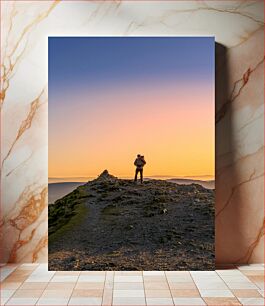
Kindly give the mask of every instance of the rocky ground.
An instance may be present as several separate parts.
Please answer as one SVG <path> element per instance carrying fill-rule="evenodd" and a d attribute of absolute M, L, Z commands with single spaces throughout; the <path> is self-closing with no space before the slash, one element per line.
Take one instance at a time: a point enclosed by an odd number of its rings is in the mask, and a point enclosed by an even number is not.
<path fill-rule="evenodd" d="M 149 180 L 141 184 L 136 184 L 130 180 L 119 179 L 110 175 L 105 170 L 98 178 L 79 187 L 66 196 L 49 206 L 49 270 L 214 270 L 214 191 L 196 184 L 182 185 L 161 180 Z"/>

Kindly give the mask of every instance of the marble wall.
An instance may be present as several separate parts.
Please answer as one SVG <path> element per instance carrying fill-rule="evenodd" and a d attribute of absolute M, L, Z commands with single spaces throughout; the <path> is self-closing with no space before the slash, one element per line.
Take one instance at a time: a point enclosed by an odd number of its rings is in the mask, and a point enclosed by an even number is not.
<path fill-rule="evenodd" d="M 111 36 L 116 35 L 141 36 L 174 35 L 189 36 L 214 35 L 216 39 L 216 183 L 216 259 L 218 263 L 245 263 L 262 262 L 264 258 L 264 225 L 263 194 L 264 170 L 263 159 L 264 141 L 263 133 L 264 113 L 263 107 L 264 49 L 263 40 L 264 30 L 263 1 L 239 1 L 1 1 L 1 179 L 1 262 L 43 262 L 47 260 L 47 149 L 48 137 L 47 114 L 48 103 L 47 94 L 47 84 L 48 36 Z"/>

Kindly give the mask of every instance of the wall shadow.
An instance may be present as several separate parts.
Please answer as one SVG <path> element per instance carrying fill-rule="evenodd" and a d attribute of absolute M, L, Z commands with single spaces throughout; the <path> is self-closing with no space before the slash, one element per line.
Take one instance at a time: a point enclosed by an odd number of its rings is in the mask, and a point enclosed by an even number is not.
<path fill-rule="evenodd" d="M 230 98 L 231 90 L 229 76 L 229 65 L 227 52 L 228 52 L 227 48 L 219 43 L 215 43 L 215 189 L 215 197 L 216 195 L 215 206 L 216 215 L 215 222 L 215 259 L 217 265 L 229 263 L 233 263 L 233 256 L 229 255 L 229 248 L 233 246 L 236 242 L 238 249 L 241 249 L 242 244 L 244 243 L 240 237 L 240 220 L 235 216 L 240 214 L 240 205 L 233 205 L 236 203 L 231 203 L 233 206 L 233 213 L 231 216 L 227 216 L 226 206 L 228 203 L 229 193 L 231 193 L 232 188 L 237 182 L 239 178 L 233 165 L 235 160 L 235 145 L 232 118 Z M 230 179 L 224 182 L 224 177 Z M 233 186 L 231 186 L 231 182 L 233 182 Z M 231 207 L 229 207 L 230 212 Z M 235 237 L 237 238 L 235 242 Z"/>

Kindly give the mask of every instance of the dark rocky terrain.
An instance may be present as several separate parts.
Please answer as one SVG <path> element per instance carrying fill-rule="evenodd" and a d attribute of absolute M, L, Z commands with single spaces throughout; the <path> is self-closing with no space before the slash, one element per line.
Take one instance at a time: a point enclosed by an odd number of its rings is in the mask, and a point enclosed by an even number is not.
<path fill-rule="evenodd" d="M 118 179 L 104 171 L 98 178 L 81 186 L 49 206 L 49 270 L 214 270 L 214 190 L 207 189 L 198 184 L 182 185 L 161 180 L 149 180 L 141 184 L 135 184 L 132 180 Z"/>

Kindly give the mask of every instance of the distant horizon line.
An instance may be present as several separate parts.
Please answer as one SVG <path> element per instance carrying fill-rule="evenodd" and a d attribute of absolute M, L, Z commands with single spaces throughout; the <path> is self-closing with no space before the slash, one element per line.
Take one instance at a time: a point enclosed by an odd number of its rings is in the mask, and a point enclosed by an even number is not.
<path fill-rule="evenodd" d="M 215 180 L 215 176 L 213 175 L 196 175 L 192 176 L 192 175 L 187 176 L 171 175 L 147 175 L 144 177 L 149 178 L 155 177 L 158 178 L 167 178 L 186 179 L 192 179 L 196 178 L 199 179 L 207 178 L 207 180 Z M 78 179 L 97 178 L 100 174 L 99 175 L 81 176 L 56 176 L 48 177 L 48 180 L 61 179 Z M 131 175 L 120 175 L 116 177 L 125 178 L 129 178 L 133 176 Z M 114 176 L 116 176 L 115 174 Z"/>

